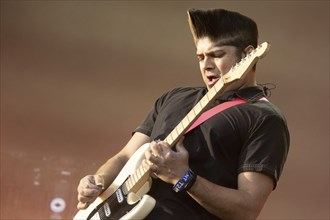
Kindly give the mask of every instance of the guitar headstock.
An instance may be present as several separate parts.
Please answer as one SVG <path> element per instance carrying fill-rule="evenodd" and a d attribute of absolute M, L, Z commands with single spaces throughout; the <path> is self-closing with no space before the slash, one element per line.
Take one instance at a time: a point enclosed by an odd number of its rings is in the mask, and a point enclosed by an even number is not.
<path fill-rule="evenodd" d="M 241 78 L 251 69 L 258 60 L 266 56 L 270 49 L 270 44 L 267 42 L 265 42 L 261 44 L 256 48 L 249 53 L 239 62 L 234 65 L 229 72 L 225 74 L 222 78 L 223 78 L 223 83 L 226 84 Z"/>

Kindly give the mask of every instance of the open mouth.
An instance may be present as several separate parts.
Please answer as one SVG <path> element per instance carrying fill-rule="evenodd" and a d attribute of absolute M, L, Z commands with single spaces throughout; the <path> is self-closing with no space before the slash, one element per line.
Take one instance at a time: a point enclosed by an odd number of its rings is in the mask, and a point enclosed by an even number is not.
<path fill-rule="evenodd" d="M 213 85 L 220 79 L 220 76 L 218 75 L 210 75 L 208 76 L 207 77 L 208 81 L 208 85 L 212 86 Z"/>

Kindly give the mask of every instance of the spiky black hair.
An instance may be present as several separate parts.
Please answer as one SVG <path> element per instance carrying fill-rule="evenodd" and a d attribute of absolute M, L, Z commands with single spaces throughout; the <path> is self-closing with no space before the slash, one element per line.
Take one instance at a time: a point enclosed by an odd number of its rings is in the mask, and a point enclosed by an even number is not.
<path fill-rule="evenodd" d="M 203 37 L 208 37 L 214 41 L 222 40 L 225 45 L 230 45 L 235 46 L 242 49 L 250 45 L 254 46 L 256 49 L 258 42 L 258 31 L 257 24 L 251 19 L 239 13 L 221 9 L 199 10 L 201 9 L 188 9 L 188 17 L 190 28 L 194 38 L 195 42 L 199 39 Z"/>

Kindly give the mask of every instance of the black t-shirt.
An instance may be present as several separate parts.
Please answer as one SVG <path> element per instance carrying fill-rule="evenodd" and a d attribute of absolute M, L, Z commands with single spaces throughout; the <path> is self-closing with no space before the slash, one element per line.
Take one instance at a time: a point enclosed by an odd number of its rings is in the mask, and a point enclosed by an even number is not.
<path fill-rule="evenodd" d="M 263 173 L 273 178 L 275 187 L 283 168 L 289 148 L 289 134 L 285 118 L 277 107 L 270 102 L 258 100 L 264 96 L 263 88 L 258 86 L 225 93 L 215 101 L 214 105 L 239 97 L 249 102 L 231 107 L 212 117 L 185 135 L 184 145 L 189 153 L 189 166 L 196 174 L 216 184 L 237 190 L 237 178 L 240 173 L 248 171 Z M 157 100 L 154 107 L 146 118 L 135 131 L 143 133 L 154 139 L 164 139 L 207 92 L 207 88 L 177 88 L 166 93 Z M 189 196 L 186 192 L 176 193 L 172 190 L 172 185 L 165 183 L 158 179 L 154 179 L 149 195 L 153 196 L 156 200 L 156 206 L 146 219 L 216 219 L 216 217 L 209 213 Z"/>

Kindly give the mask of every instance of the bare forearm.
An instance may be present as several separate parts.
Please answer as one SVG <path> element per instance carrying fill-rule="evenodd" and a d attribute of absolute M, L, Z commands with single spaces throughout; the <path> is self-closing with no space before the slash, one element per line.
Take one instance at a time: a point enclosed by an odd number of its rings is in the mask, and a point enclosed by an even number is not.
<path fill-rule="evenodd" d="M 122 158 L 118 155 L 115 155 L 115 156 L 111 158 L 99 168 L 95 173 L 103 177 L 104 181 L 104 187 L 107 188 L 114 180 L 121 170 L 125 164 L 127 160 L 126 158 Z"/>
<path fill-rule="evenodd" d="M 104 179 L 104 185 L 106 189 L 114 180 L 127 162 L 130 157 L 134 154 L 139 147 L 146 143 L 150 141 L 148 136 L 145 135 L 141 133 L 136 132 L 129 141 L 126 145 L 120 152 L 110 159 L 97 170 L 96 174 L 101 175 Z"/>

